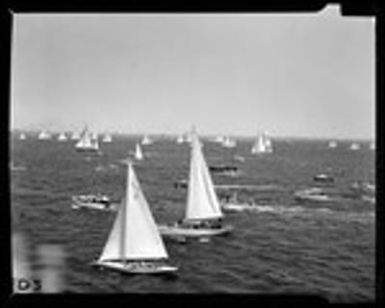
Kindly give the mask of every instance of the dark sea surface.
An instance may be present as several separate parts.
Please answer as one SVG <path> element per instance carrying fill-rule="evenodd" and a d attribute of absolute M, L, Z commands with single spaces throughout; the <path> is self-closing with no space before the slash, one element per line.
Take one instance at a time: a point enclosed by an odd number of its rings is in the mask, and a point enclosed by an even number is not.
<path fill-rule="evenodd" d="M 348 151 L 349 141 L 341 141 L 336 149 L 327 149 L 327 141 L 315 140 L 273 140 L 275 152 L 269 155 L 255 156 L 250 154 L 252 140 L 238 140 L 236 149 L 227 149 L 208 141 L 204 141 L 204 154 L 209 165 L 215 165 L 235 163 L 242 172 L 239 178 L 213 174 L 214 184 L 234 184 L 257 185 L 255 190 L 238 190 L 239 197 L 245 199 L 253 198 L 260 207 L 254 212 L 227 213 L 224 220 L 234 226 L 234 232 L 228 236 L 212 238 L 208 243 L 194 241 L 184 244 L 164 240 L 170 257 L 169 263 L 179 267 L 176 278 L 168 278 L 153 276 L 128 276 L 106 270 L 100 271 L 88 265 L 101 253 L 114 219 L 114 213 L 88 210 L 71 210 L 71 195 L 102 192 L 118 202 L 124 194 L 126 166 L 118 162 L 133 150 L 140 137 L 116 136 L 112 143 L 101 143 L 102 156 L 88 155 L 74 151 L 74 142 L 42 141 L 32 137 L 24 141 L 11 139 L 11 159 L 14 166 L 23 167 L 27 169 L 11 171 L 11 191 L 13 232 L 22 233 L 27 243 L 28 255 L 32 271 L 40 266 L 33 252 L 41 245 L 52 244 L 60 245 L 65 252 L 63 291 L 78 293 L 147 293 L 192 293 L 319 294 L 333 302 L 366 302 L 375 300 L 375 205 L 352 193 L 349 187 L 354 181 L 366 181 L 373 184 L 375 179 L 374 151 L 369 150 L 369 142 L 362 142 L 360 151 Z M 160 223 L 172 222 L 183 217 L 185 209 L 187 190 L 174 188 L 174 182 L 188 177 L 189 159 L 189 146 L 172 140 L 160 139 L 142 148 L 146 159 L 135 164 L 135 170 L 156 221 Z M 336 198 L 332 203 L 298 203 L 293 195 L 296 190 L 322 186 Z M 335 182 L 327 185 L 314 182 L 313 175 L 325 171 L 334 176 Z M 244 162 L 233 162 L 234 154 L 246 157 Z M 218 189 L 218 194 L 221 198 L 230 191 Z"/>

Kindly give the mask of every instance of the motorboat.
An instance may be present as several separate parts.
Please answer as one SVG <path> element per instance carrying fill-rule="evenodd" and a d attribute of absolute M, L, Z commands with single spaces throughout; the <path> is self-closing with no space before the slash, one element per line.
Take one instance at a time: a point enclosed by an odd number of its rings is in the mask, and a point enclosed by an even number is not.
<path fill-rule="evenodd" d="M 102 210 L 115 211 L 117 208 L 117 204 L 115 204 L 111 203 L 110 199 L 106 195 L 98 194 L 94 195 L 90 194 L 91 195 L 80 195 L 72 196 L 72 208 L 75 209 L 87 208 L 88 209 Z"/>
<path fill-rule="evenodd" d="M 320 188 L 312 188 L 308 189 L 302 190 L 295 192 L 294 196 L 296 200 L 301 201 L 308 201 L 325 202 L 333 200 Z"/>

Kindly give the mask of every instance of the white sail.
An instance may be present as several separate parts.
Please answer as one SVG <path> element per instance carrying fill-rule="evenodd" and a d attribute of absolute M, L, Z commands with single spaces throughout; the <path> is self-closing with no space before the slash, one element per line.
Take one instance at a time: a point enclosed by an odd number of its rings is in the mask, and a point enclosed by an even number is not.
<path fill-rule="evenodd" d="M 147 145 L 152 143 L 152 141 L 148 136 L 144 136 L 141 142 L 142 145 Z"/>
<path fill-rule="evenodd" d="M 230 147 L 235 147 L 236 145 L 235 141 L 231 139 L 228 137 L 226 137 L 223 142 L 222 145 L 225 147 L 232 148 Z"/>
<path fill-rule="evenodd" d="M 369 146 L 370 151 L 371 150 L 375 150 L 375 143 L 373 142 L 371 142 Z"/>
<path fill-rule="evenodd" d="M 140 160 L 144 159 L 143 158 L 143 154 L 141 148 L 139 144 L 136 144 L 135 153 L 135 159 Z"/>
<path fill-rule="evenodd" d="M 39 140 L 47 140 L 51 138 L 51 136 L 48 132 L 44 131 L 41 131 L 38 137 Z"/>
<path fill-rule="evenodd" d="M 80 139 L 80 134 L 77 132 L 73 132 L 72 137 L 71 135 L 71 140 L 76 140 Z"/>
<path fill-rule="evenodd" d="M 266 151 L 266 147 L 264 142 L 263 137 L 262 135 L 259 135 L 256 141 L 251 150 L 252 155 L 253 154 L 258 153 L 265 153 Z"/>
<path fill-rule="evenodd" d="M 357 143 L 352 143 L 350 147 L 350 150 L 359 150 L 360 149 L 360 145 Z"/>
<path fill-rule="evenodd" d="M 77 149 L 90 150 L 98 150 L 99 148 L 98 139 L 92 139 L 92 135 L 91 134 L 86 127 L 83 131 L 79 140 L 76 144 L 75 146 Z"/>
<path fill-rule="evenodd" d="M 168 255 L 150 210 L 149 206 L 142 191 L 131 163 L 128 164 L 126 191 L 126 196 L 118 212 L 113 226 L 101 255 L 98 261 L 119 260 L 131 260 L 168 258 Z"/>
<path fill-rule="evenodd" d="M 273 152 L 273 148 L 271 140 L 268 136 L 267 132 L 265 131 L 263 135 L 264 142 L 265 146 L 266 152 L 270 153 Z"/>
<path fill-rule="evenodd" d="M 105 143 L 109 143 L 112 142 L 111 134 L 110 136 L 107 132 L 104 136 L 102 141 Z"/>
<path fill-rule="evenodd" d="M 26 135 L 23 133 L 21 133 L 19 137 L 20 140 L 26 140 Z"/>
<path fill-rule="evenodd" d="M 67 138 L 65 134 L 66 133 L 60 133 L 58 137 L 58 141 L 63 141 L 67 140 Z"/>
<path fill-rule="evenodd" d="M 328 147 L 331 148 L 336 148 L 337 146 L 337 142 L 335 141 L 331 141 L 328 143 Z"/>
<path fill-rule="evenodd" d="M 184 140 L 183 136 L 178 136 L 177 141 L 177 143 L 183 143 L 184 141 Z"/>
<path fill-rule="evenodd" d="M 202 152 L 202 146 L 195 132 L 191 136 L 191 150 L 190 169 L 187 204 L 185 218 L 188 219 L 206 219 L 223 217 L 220 206 L 206 162 Z"/>

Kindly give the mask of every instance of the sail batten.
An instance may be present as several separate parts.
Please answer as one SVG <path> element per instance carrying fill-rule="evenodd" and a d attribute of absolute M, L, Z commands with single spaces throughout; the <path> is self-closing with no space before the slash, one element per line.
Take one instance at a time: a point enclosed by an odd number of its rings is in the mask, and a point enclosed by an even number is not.
<path fill-rule="evenodd" d="M 127 174 L 127 181 L 125 198 L 120 207 L 109 236 L 99 260 L 101 261 L 114 260 L 163 259 L 168 258 L 167 252 L 158 231 L 157 227 L 150 211 L 149 206 L 140 187 L 139 183 L 131 164 L 129 163 Z"/>

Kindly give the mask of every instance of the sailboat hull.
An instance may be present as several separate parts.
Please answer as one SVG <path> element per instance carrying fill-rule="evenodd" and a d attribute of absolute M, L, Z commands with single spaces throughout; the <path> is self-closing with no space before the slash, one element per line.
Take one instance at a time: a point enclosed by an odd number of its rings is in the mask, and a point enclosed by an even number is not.
<path fill-rule="evenodd" d="M 122 262 L 99 261 L 91 263 L 91 265 L 97 267 L 110 269 L 116 271 L 127 274 L 162 274 L 174 272 L 178 270 L 178 268 L 173 266 L 152 264 L 145 266 L 138 266 L 134 264 L 129 264 L 131 263 L 126 264 Z"/>
<path fill-rule="evenodd" d="M 224 235 L 230 233 L 233 229 L 233 227 L 229 225 L 221 227 L 222 228 L 198 228 L 200 229 L 189 228 L 178 226 L 159 225 L 158 228 L 159 231 L 162 236 L 169 236 L 174 237 L 172 236 L 189 237 L 198 237 L 196 238 L 202 237 L 213 236 Z"/>

